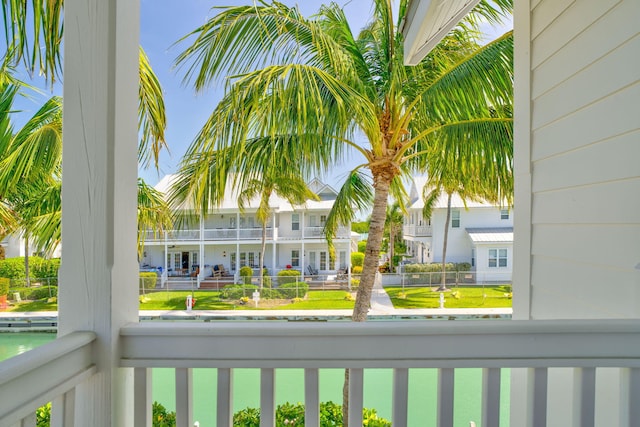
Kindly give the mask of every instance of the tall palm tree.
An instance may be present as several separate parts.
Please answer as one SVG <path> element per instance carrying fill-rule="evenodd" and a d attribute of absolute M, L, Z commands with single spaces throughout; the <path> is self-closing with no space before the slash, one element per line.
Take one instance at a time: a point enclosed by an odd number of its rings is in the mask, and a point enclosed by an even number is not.
<path fill-rule="evenodd" d="M 261 247 L 259 263 L 260 267 L 259 288 L 262 289 L 264 282 L 264 258 L 266 246 L 266 233 L 267 225 L 272 212 L 269 202 L 272 195 L 277 195 L 287 200 L 291 205 L 296 206 L 303 205 L 308 199 L 317 200 L 318 196 L 310 190 L 304 180 L 294 173 L 284 171 L 274 163 L 274 167 L 269 170 L 269 174 L 248 181 L 240 193 L 238 201 L 241 212 L 249 202 L 257 196 L 260 200 L 258 208 L 256 212 L 256 217 L 260 223 L 262 228 L 261 239 Z"/>
<path fill-rule="evenodd" d="M 512 34 L 508 33 L 482 48 L 469 35 L 476 21 L 468 20 L 455 30 L 416 67 L 404 67 L 402 36 L 397 26 L 404 18 L 407 2 L 401 1 L 398 19 L 394 20 L 391 0 L 373 0 L 373 20 L 355 37 L 341 8 L 335 3 L 322 7 L 316 16 L 306 19 L 298 10 L 276 2 L 225 8 L 182 40 L 193 39 L 175 62 L 186 71 L 185 79 L 199 91 L 220 80 L 226 79 L 226 93 L 193 142 L 184 160 L 195 171 L 197 163 L 224 149 L 235 162 L 244 156 L 249 139 L 269 137 L 280 144 L 283 155 L 296 160 L 301 176 L 320 171 L 324 172 L 344 158 L 348 148 L 362 155 L 362 164 L 349 173 L 327 220 L 327 236 L 331 242 L 339 224 L 351 220 L 357 211 L 373 201 L 371 222 L 362 275 L 352 318 L 356 321 L 366 320 L 383 232 L 387 202 L 390 193 L 398 200 L 403 195 L 402 178 L 427 167 L 429 153 L 445 148 L 462 154 L 478 150 L 486 154 L 478 160 L 497 177 L 505 179 L 511 164 L 512 118 L 505 113 L 511 104 L 513 68 Z M 511 0 L 499 0 L 492 2 L 481 2 L 474 12 L 494 21 L 511 10 Z M 204 205 L 209 197 L 204 189 L 208 175 L 194 182 Z M 244 172 L 261 165 L 259 158 L 237 170 Z"/>
<path fill-rule="evenodd" d="M 400 203 L 396 201 L 391 205 L 387 206 L 385 222 L 385 229 L 389 237 L 388 245 L 389 259 L 389 271 L 394 272 L 394 266 L 393 262 L 395 255 L 396 238 L 400 235 L 400 233 L 404 219 L 404 213 Z"/>
<path fill-rule="evenodd" d="M 64 28 L 63 16 L 64 4 L 63 0 L 44 1 L 38 0 L 2 0 L 2 8 L 1 12 L 4 24 L 6 49 L 2 63 L 7 66 L 23 66 L 31 76 L 42 75 L 52 84 L 61 78 L 62 70 L 62 47 Z M 141 46 L 139 54 L 139 71 L 140 75 L 138 121 L 141 138 L 139 142 L 139 163 L 146 168 L 152 161 L 157 169 L 159 154 L 162 149 L 168 149 L 164 134 L 166 126 L 165 108 L 161 86 L 149 63 L 147 56 Z"/>
<path fill-rule="evenodd" d="M 62 132 L 62 106 L 60 97 L 52 97 L 30 118 L 22 128 L 14 132 L 10 117 L 12 110 L 11 106 L 20 89 L 20 83 L 12 79 L 6 70 L 2 70 L 3 77 L 0 81 L 0 199 L 6 210 L 10 209 L 12 218 L 0 226 L 8 235 L 19 230 L 22 234 L 25 246 L 25 271 L 29 286 L 29 264 L 30 238 L 35 238 L 37 248 L 41 241 L 39 237 L 38 218 L 46 207 L 50 188 L 59 182 L 61 162 Z"/>

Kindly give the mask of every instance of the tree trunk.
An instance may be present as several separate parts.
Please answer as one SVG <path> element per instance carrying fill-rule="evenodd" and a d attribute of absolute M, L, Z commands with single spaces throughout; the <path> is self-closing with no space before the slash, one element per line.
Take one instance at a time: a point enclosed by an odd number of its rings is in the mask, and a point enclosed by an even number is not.
<path fill-rule="evenodd" d="M 25 264 L 25 272 L 26 280 L 25 284 L 27 288 L 31 286 L 30 278 L 29 263 L 29 237 L 28 232 L 26 229 L 24 234 L 25 252 L 25 256 L 24 260 Z"/>
<path fill-rule="evenodd" d="M 389 255 L 390 253 L 389 262 L 389 272 L 392 273 L 394 272 L 394 266 L 393 261 L 395 253 L 394 247 L 395 245 L 395 227 L 392 225 L 390 225 L 389 228 L 390 233 L 389 238 Z"/>
<path fill-rule="evenodd" d="M 357 291 L 355 304 L 352 316 L 352 321 L 361 322 L 366 321 L 370 306 L 372 290 L 378 268 L 379 254 L 383 236 L 390 183 L 393 177 L 386 174 L 376 177 L 374 173 L 374 200 L 370 223 L 369 232 L 363 264 L 363 268 L 360 283 Z M 348 418 L 349 398 L 348 394 L 349 384 L 349 376 L 348 369 L 346 369 L 343 390 L 343 427 L 348 427 Z"/>
<path fill-rule="evenodd" d="M 374 179 L 374 201 L 370 224 L 369 233 L 364 256 L 363 267 L 360 283 L 358 287 L 355 304 L 352 316 L 352 320 L 357 322 L 366 321 L 367 314 L 370 307 L 370 303 L 371 295 L 376 273 L 378 269 L 379 254 L 383 235 L 386 216 L 386 210 L 391 178 L 387 179 Z"/>
<path fill-rule="evenodd" d="M 448 240 L 448 235 L 449 227 L 451 212 L 451 205 L 452 193 L 448 193 L 447 212 L 445 223 L 444 235 L 443 242 L 442 267 L 442 274 L 440 287 L 436 291 L 444 291 L 448 290 L 446 287 L 446 256 Z"/>
<path fill-rule="evenodd" d="M 264 271 L 263 273 L 264 260 L 266 244 L 266 235 L 267 221 L 262 222 L 261 250 L 259 260 L 259 289 L 262 290 L 264 283 Z"/>

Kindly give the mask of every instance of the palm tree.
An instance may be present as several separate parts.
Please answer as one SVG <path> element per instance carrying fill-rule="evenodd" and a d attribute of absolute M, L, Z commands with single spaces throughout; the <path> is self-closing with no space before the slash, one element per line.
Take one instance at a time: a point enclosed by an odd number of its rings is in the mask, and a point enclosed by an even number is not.
<path fill-rule="evenodd" d="M 5 207 L 4 211 L 11 210 L 12 220 L 5 221 L 0 227 L 7 234 L 21 230 L 25 245 L 25 269 L 28 287 L 29 285 L 29 264 L 30 238 L 35 237 L 37 248 L 41 243 L 39 236 L 38 219 L 44 212 L 48 205 L 50 188 L 59 183 L 61 163 L 62 133 L 62 106 L 60 97 L 51 97 L 20 130 L 14 132 L 10 118 L 12 104 L 20 89 L 20 83 L 14 80 L 3 70 L 3 76 L 0 80 L 0 177 L 0 200 Z"/>
<path fill-rule="evenodd" d="M 150 229 L 154 234 L 154 238 L 162 234 L 166 229 L 170 229 L 172 225 L 172 212 L 162 193 L 147 184 L 142 178 L 138 178 L 138 189 L 137 193 L 138 199 L 137 217 L 138 233 L 137 248 L 138 246 L 138 258 L 141 259 L 144 249 L 146 234 Z"/>
<path fill-rule="evenodd" d="M 394 272 L 394 266 L 393 262 L 395 254 L 396 239 L 399 235 L 404 221 L 404 213 L 399 202 L 395 201 L 392 205 L 387 206 L 385 222 L 385 230 L 389 237 L 388 245 L 389 259 L 389 271 Z"/>
<path fill-rule="evenodd" d="M 226 151 L 229 158 L 237 164 L 250 139 L 268 137 L 281 144 L 282 153 L 298 163 L 301 175 L 326 171 L 351 149 L 363 156 L 363 162 L 350 173 L 327 220 L 326 235 L 331 242 L 339 224 L 351 220 L 357 211 L 373 201 L 371 222 L 362 275 L 352 318 L 356 321 L 366 320 L 383 232 L 387 202 L 390 193 L 398 201 L 403 193 L 401 178 L 426 168 L 430 152 L 453 147 L 457 152 L 482 151 L 486 169 L 509 167 L 512 119 L 506 114 L 512 99 L 512 34 L 508 33 L 486 46 L 479 47 L 469 35 L 475 21 L 467 21 L 453 32 L 416 67 L 403 66 L 402 36 L 395 24 L 401 22 L 406 11 L 406 1 L 401 1 L 399 18 L 394 22 L 391 0 L 373 0 L 373 21 L 355 38 L 341 8 L 334 3 L 322 7 L 316 16 L 307 20 L 298 10 L 276 2 L 226 8 L 184 38 L 195 38 L 175 61 L 186 71 L 185 79 L 199 91 L 226 77 L 226 93 L 193 142 L 183 162 L 195 171 L 197 163 L 210 158 L 218 151 Z M 512 8 L 509 0 L 481 2 L 475 12 L 494 21 Z M 194 182 L 204 204 L 209 197 L 204 190 L 208 175 Z M 243 173 L 260 166 L 261 158 L 236 169 Z M 217 171 L 221 178 L 226 170 Z"/>
<path fill-rule="evenodd" d="M 264 282 L 264 257 L 266 245 L 266 234 L 267 224 L 272 212 L 269 202 L 272 195 L 277 195 L 287 200 L 291 205 L 296 206 L 303 205 L 308 199 L 317 200 L 318 196 L 309 189 L 303 179 L 295 174 L 284 171 L 277 163 L 268 171 L 269 174 L 248 181 L 240 193 L 238 199 L 240 211 L 243 211 L 245 207 L 253 198 L 258 197 L 260 201 L 256 213 L 256 217 L 262 226 L 261 241 L 261 248 L 259 260 L 260 270 L 259 287 L 262 291 Z"/>
<path fill-rule="evenodd" d="M 3 62 L 4 66 L 14 66 L 22 65 L 30 75 L 43 75 L 53 87 L 54 81 L 61 78 L 62 66 L 61 48 L 63 40 L 63 0 L 50 1 L 2 0 L 2 16 L 4 21 L 6 49 Z M 157 169 L 160 150 L 168 148 L 165 140 L 164 131 L 166 127 L 166 120 L 162 89 L 144 51 L 141 46 L 139 54 L 139 68 L 140 78 L 139 93 L 138 122 L 141 138 L 139 142 L 139 164 L 148 168 L 152 160 Z"/>

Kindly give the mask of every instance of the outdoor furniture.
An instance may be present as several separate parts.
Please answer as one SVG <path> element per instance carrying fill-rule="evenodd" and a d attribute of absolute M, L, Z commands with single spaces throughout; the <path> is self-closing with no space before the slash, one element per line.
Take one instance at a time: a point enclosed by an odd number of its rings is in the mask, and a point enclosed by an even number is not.
<path fill-rule="evenodd" d="M 318 274 L 318 270 L 314 268 L 310 265 L 307 266 L 307 270 L 309 274 L 309 275 L 313 276 L 317 276 Z"/>

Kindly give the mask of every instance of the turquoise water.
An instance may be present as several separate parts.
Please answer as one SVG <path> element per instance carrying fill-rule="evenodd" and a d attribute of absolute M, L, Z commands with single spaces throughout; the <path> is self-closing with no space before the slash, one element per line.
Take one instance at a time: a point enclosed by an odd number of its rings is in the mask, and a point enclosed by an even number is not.
<path fill-rule="evenodd" d="M 409 425 L 413 427 L 427 427 L 436 426 L 437 369 L 410 369 L 409 386 Z M 478 369 L 456 369 L 455 374 L 455 410 L 454 425 L 467 427 L 470 421 L 475 421 L 480 427 L 482 393 L 482 371 Z M 194 387 L 194 419 L 200 422 L 201 427 L 215 427 L 216 408 L 217 374 L 216 369 L 193 369 Z M 364 407 L 375 408 L 380 416 L 391 420 L 392 386 L 392 369 L 366 369 L 364 376 Z M 234 412 L 247 407 L 259 407 L 260 375 L 259 369 L 235 369 L 234 374 Z M 47 333 L 0 333 L 0 360 L 22 353 L 45 343 L 55 338 L 55 334 Z M 276 374 L 276 404 L 287 402 L 295 403 L 304 401 L 304 371 L 300 369 L 277 369 Z M 153 400 L 160 402 L 169 410 L 175 410 L 175 376 L 173 368 L 155 368 L 153 372 Z M 340 369 L 320 369 L 320 401 L 341 402 L 344 371 Z M 509 370 L 505 369 L 502 376 L 501 393 L 501 426 L 508 426 L 509 410 Z"/>

